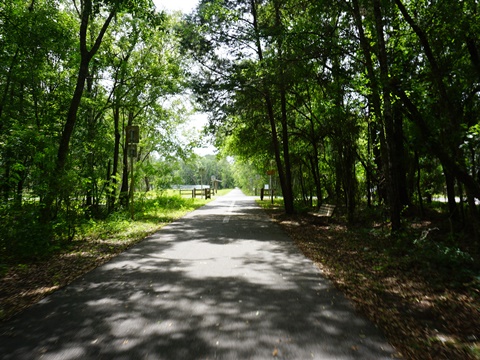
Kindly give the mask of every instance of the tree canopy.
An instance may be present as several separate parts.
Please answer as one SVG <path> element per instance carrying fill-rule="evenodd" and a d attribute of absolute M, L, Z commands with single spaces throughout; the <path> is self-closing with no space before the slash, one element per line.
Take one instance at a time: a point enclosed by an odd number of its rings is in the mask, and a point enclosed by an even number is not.
<path fill-rule="evenodd" d="M 216 136 L 219 146 L 255 165 L 258 172 L 264 174 L 274 159 L 287 213 L 295 211 L 294 201 L 316 198 L 319 204 L 327 200 L 345 207 L 349 220 L 354 223 L 360 204 L 385 206 L 394 232 L 401 229 L 401 218 L 406 209 L 423 208 L 423 199 L 430 199 L 433 193 L 447 195 L 451 218 L 459 225 L 469 223 L 478 228 L 475 200 L 480 198 L 478 158 L 479 72 L 478 6 L 476 1 L 453 2 L 356 0 L 324 1 L 225 0 L 221 1 L 202 1 L 190 19 L 185 41 L 191 54 L 200 64 L 195 70 L 192 86 L 206 111 L 211 113 L 211 130 Z M 468 203 L 469 214 L 458 207 L 456 196 Z"/>
<path fill-rule="evenodd" d="M 200 0 L 196 9 L 187 15 L 157 11 L 152 0 L 0 0 L 0 269 L 5 289 L 33 297 L 67 283 L 81 272 L 88 270 L 176 218 L 207 202 L 170 189 L 179 185 L 205 185 L 217 178 L 223 188 L 239 187 L 252 196 L 268 184 L 279 199 L 263 203 L 272 219 L 278 220 L 304 253 L 322 264 L 341 289 L 349 291 L 352 299 L 391 334 L 413 357 L 478 358 L 478 312 L 480 239 L 480 12 L 478 0 Z M 187 121 L 196 111 L 208 114 L 208 124 L 201 133 Z M 194 150 L 211 139 L 217 148 L 216 155 L 198 156 Z M 326 220 L 314 215 L 323 204 L 335 205 L 334 217 Z M 23 288 L 27 277 L 42 278 L 41 289 Z M 17 309 L 25 304 L 12 297 Z"/>
<path fill-rule="evenodd" d="M 129 154 L 134 154 L 136 183 L 149 189 L 153 183 L 166 185 L 191 166 L 181 162 L 191 156 L 195 141 L 187 141 L 179 132 L 190 109 L 174 96 L 187 93 L 195 97 L 198 109 L 210 115 L 207 131 L 213 137 L 221 157 L 233 156 L 235 164 L 224 175 L 251 189 L 261 187 L 272 173 L 288 214 L 307 206 L 319 206 L 324 202 L 335 203 L 352 225 L 365 207 L 381 207 L 394 232 L 401 231 L 404 214 L 422 212 L 433 196 L 445 194 L 453 231 L 469 228 L 477 235 L 479 226 L 477 202 L 480 198 L 480 175 L 478 148 L 480 143 L 479 106 L 480 51 L 478 5 L 476 1 L 444 2 L 393 0 L 286 1 L 272 0 L 202 0 L 193 13 L 183 18 L 156 11 L 152 1 L 49 0 L 15 1 L 0 4 L 0 190 L 2 215 L 15 227 L 14 210 L 34 214 L 31 223 L 50 238 L 70 236 L 72 216 L 108 213 L 127 207 L 131 192 Z M 141 138 L 136 150 L 127 143 L 125 128 L 134 125 L 141 127 Z"/>
<path fill-rule="evenodd" d="M 57 240 L 72 238 L 76 220 L 82 216 L 103 216 L 128 205 L 128 192 L 133 191 L 129 182 L 129 156 L 125 130 L 130 124 L 141 127 L 141 137 L 135 156 L 137 184 L 148 183 L 148 173 L 155 162 L 169 158 L 187 159 L 195 142 L 180 135 L 181 127 L 188 117 L 188 107 L 174 98 L 184 91 L 186 68 L 176 28 L 181 21 L 178 16 L 157 12 L 151 1 L 39 0 L 28 2 L 16 0 L 0 3 L 0 186 L 2 222 L 5 226 L 1 235 L 2 250 L 33 252 L 40 247 L 53 245 Z M 25 239 L 17 232 L 25 214 L 32 214 L 26 219 Z M 26 234 L 39 233 L 39 246 Z"/>

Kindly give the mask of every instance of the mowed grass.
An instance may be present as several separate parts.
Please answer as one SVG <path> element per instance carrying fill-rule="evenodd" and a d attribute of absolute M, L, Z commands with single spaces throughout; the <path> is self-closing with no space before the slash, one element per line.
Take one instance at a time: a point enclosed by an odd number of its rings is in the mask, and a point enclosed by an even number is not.
<path fill-rule="evenodd" d="M 159 192 L 149 192 L 135 195 L 133 217 L 131 209 L 127 209 L 111 214 L 105 219 L 91 219 L 80 225 L 76 240 L 98 239 L 116 241 L 133 241 L 141 239 L 171 222 L 198 208 L 203 206 L 214 199 L 216 197 L 224 195 L 230 191 L 229 189 L 221 189 L 212 199 L 196 198 L 185 195 L 180 195 L 178 191 L 172 190 L 167 190 Z"/>

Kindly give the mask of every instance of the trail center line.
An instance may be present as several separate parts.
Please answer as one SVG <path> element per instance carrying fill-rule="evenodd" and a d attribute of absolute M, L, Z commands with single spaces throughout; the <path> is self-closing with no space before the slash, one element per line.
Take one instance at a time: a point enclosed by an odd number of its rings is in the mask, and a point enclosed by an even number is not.
<path fill-rule="evenodd" d="M 227 212 L 227 215 L 224 217 L 223 222 L 223 223 L 227 223 L 229 222 L 231 213 L 232 213 L 235 206 L 235 200 L 233 200 Z"/>

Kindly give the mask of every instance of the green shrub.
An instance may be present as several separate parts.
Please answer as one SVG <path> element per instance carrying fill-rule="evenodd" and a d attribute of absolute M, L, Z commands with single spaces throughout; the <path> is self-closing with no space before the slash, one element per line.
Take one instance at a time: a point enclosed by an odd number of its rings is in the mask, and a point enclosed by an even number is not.
<path fill-rule="evenodd" d="M 427 238 L 430 232 L 438 229 L 434 228 L 423 232 L 421 236 L 413 241 L 414 246 L 411 251 L 416 260 L 422 263 L 426 266 L 434 269 L 438 271 L 440 276 L 449 278 L 455 281 L 461 282 L 465 281 L 473 276 L 475 263 L 473 257 L 468 253 L 460 249 L 453 240 L 447 241 L 437 241 Z"/>
<path fill-rule="evenodd" d="M 17 259 L 29 259 L 41 257 L 47 254 L 51 251 L 51 242 L 53 231 L 51 224 L 42 224 L 39 220 L 40 210 L 39 206 L 30 204 L 19 207 L 4 207 L 0 209 L 0 217 L 2 220 L 2 226 L 0 230 L 0 242 L 2 257 L 13 257 Z"/>

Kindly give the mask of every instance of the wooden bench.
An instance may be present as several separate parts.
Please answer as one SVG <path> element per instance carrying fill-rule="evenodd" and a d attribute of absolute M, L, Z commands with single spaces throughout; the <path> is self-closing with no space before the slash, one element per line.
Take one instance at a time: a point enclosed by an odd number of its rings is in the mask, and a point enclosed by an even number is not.
<path fill-rule="evenodd" d="M 331 204 L 322 204 L 317 212 L 313 212 L 310 214 L 321 217 L 326 217 L 330 218 L 333 214 L 336 206 Z"/>

